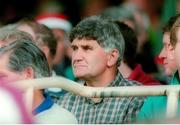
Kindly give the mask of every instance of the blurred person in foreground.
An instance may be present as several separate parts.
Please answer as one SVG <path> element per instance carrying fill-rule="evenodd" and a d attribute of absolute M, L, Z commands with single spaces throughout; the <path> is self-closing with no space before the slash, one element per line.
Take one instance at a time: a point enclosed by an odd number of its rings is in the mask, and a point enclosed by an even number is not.
<path fill-rule="evenodd" d="M 100 16 L 93 16 L 83 20 L 75 26 L 72 30 L 70 34 L 70 38 L 72 51 L 72 64 L 74 75 L 85 82 L 84 83 L 85 86 L 96 87 L 106 87 L 129 86 L 136 86 L 141 84 L 137 82 L 128 80 L 123 78 L 121 74 L 118 70 L 118 66 L 119 66 L 123 57 L 124 50 L 125 48 L 124 44 L 124 40 L 119 29 L 118 29 L 116 24 L 110 20 L 107 19 Z M 83 124 L 105 124 L 126 123 L 130 123 L 134 122 L 139 111 L 143 103 L 144 99 L 143 97 L 133 97 L 111 98 L 88 98 L 75 95 L 71 93 L 68 93 L 63 96 L 55 100 L 58 104 L 67 109 L 75 115 L 78 120 L 78 123 Z"/>
<path fill-rule="evenodd" d="M 23 99 L 23 96 L 19 89 L 11 84 L 11 85 L 2 80 L 3 76 L 1 74 L 0 79 L 0 100 L 1 104 L 0 109 L 1 113 L 0 114 L 0 124 L 32 124 L 33 122 L 33 118 L 32 118 L 30 113 L 29 113 L 27 108 Z"/>
<path fill-rule="evenodd" d="M 21 33 L 23 32 L 18 30 L 14 31 L 10 30 L 12 31 L 6 32 L 7 33 L 1 31 L 1 35 L 3 34 L 4 36 L 0 36 L 1 39 L 0 44 L 1 45 L 0 52 L 1 61 L 0 64 L 0 74 L 3 76 L 2 79 L 7 82 L 13 82 L 18 80 L 29 79 L 33 79 L 37 78 L 48 77 L 51 75 L 48 63 L 46 58 L 43 52 L 35 45 L 31 39 L 31 37 L 27 38 L 29 34 L 25 33 Z M 71 113 L 64 109 L 53 103 L 52 99 L 47 95 L 43 95 L 43 90 L 34 90 L 33 105 L 33 110 L 32 112 L 35 117 L 35 122 L 38 123 L 77 123 L 76 119 Z M 25 37 L 21 35 L 26 34 Z M 64 117 L 58 118 L 63 115 Z"/>
<path fill-rule="evenodd" d="M 179 45 L 178 43 L 180 39 L 179 37 L 179 33 L 180 29 L 179 30 L 180 22 L 180 15 L 176 15 L 176 16 L 170 18 L 166 25 L 165 25 L 163 29 L 164 35 L 163 41 L 164 45 L 162 46 L 164 46 L 160 54 L 160 57 L 164 59 L 163 65 L 164 63 L 165 73 L 168 75 L 172 75 L 172 79 L 171 80 L 170 85 L 178 85 L 180 84 L 179 80 L 179 71 L 177 71 L 179 64 L 178 59 L 179 61 L 179 56 L 178 51 Z M 142 107 L 140 112 L 138 115 L 138 122 L 149 123 L 159 123 L 157 122 L 163 123 L 163 120 L 165 124 L 168 120 L 164 121 L 166 118 L 166 117 L 167 97 L 165 96 L 160 96 L 156 97 L 150 97 L 145 100 L 145 102 Z M 178 109 L 177 116 L 180 116 L 180 100 L 178 100 Z M 172 121 L 171 121 L 172 123 L 174 122 Z"/>

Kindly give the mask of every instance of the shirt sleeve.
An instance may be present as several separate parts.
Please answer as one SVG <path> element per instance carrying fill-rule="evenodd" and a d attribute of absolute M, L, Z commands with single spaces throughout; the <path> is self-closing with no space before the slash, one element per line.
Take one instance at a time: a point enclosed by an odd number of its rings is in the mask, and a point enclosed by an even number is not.
<path fill-rule="evenodd" d="M 152 120 L 152 112 L 153 104 L 151 99 L 149 98 L 147 98 L 144 103 L 139 113 L 138 112 L 137 121 L 138 122 L 142 123 L 140 122 L 146 122 L 150 120 L 151 118 Z"/>
<path fill-rule="evenodd" d="M 135 123 L 136 121 L 137 115 L 140 110 L 141 106 L 142 107 L 145 97 L 133 97 L 128 107 L 127 114 L 127 118 L 126 116 L 124 122 L 127 123 Z"/>
<path fill-rule="evenodd" d="M 137 121 L 139 123 L 151 123 L 157 121 L 155 120 L 160 120 L 160 118 L 165 117 L 166 111 L 166 103 L 167 99 L 166 101 L 165 97 L 148 97 L 144 102 L 144 103 L 139 113 L 138 112 Z"/>

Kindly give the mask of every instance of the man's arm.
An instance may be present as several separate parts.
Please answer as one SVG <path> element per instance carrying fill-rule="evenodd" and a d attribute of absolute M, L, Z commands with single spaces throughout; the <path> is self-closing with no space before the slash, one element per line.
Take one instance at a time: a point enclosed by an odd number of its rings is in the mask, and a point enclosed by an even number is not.
<path fill-rule="evenodd" d="M 165 118 L 166 110 L 166 103 L 167 105 L 166 101 L 167 101 L 166 97 L 160 96 L 156 97 L 149 97 L 145 100 L 143 105 L 139 113 L 138 112 L 137 121 L 139 123 L 151 123 L 156 121 L 161 120 L 162 116 L 163 117 Z"/>
<path fill-rule="evenodd" d="M 137 115 L 139 112 L 144 102 L 145 97 L 133 97 L 128 107 L 127 115 L 124 120 L 124 123 L 135 123 L 136 121 Z"/>

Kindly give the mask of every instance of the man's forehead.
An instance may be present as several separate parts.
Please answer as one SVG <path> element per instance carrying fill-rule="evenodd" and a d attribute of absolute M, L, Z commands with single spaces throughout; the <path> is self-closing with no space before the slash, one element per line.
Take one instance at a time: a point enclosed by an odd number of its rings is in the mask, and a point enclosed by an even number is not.
<path fill-rule="evenodd" d="M 70 44 L 73 45 L 94 45 L 98 44 L 96 40 L 92 40 L 84 39 L 77 39 L 73 40 L 74 41 Z"/>

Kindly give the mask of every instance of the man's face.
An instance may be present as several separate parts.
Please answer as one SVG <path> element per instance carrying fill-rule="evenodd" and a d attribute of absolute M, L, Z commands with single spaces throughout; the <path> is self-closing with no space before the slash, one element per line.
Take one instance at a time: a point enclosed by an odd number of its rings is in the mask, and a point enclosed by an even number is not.
<path fill-rule="evenodd" d="M 71 47 L 72 49 L 72 63 L 73 71 L 75 76 L 84 80 L 90 79 L 93 78 L 101 77 L 102 74 L 106 71 L 107 67 L 107 54 L 101 46 L 94 40 L 88 40 L 84 39 L 78 40 L 80 39 L 75 39 L 72 43 Z"/>
<path fill-rule="evenodd" d="M 173 48 L 170 43 L 170 34 L 169 32 L 165 32 L 163 36 L 163 47 L 160 53 L 159 57 L 163 59 L 163 65 L 166 75 L 170 76 L 173 75 L 174 71 L 178 68 L 176 68 L 176 64 L 175 59 L 173 53 L 174 55 L 174 51 Z"/>
<path fill-rule="evenodd" d="M 10 82 L 14 82 L 15 81 L 24 79 L 22 74 L 21 74 L 17 72 L 12 71 L 8 68 L 7 64 L 8 66 L 8 55 L 5 54 L 5 55 L 0 56 L 1 59 L 0 64 L 0 79 L 8 83 Z"/>

